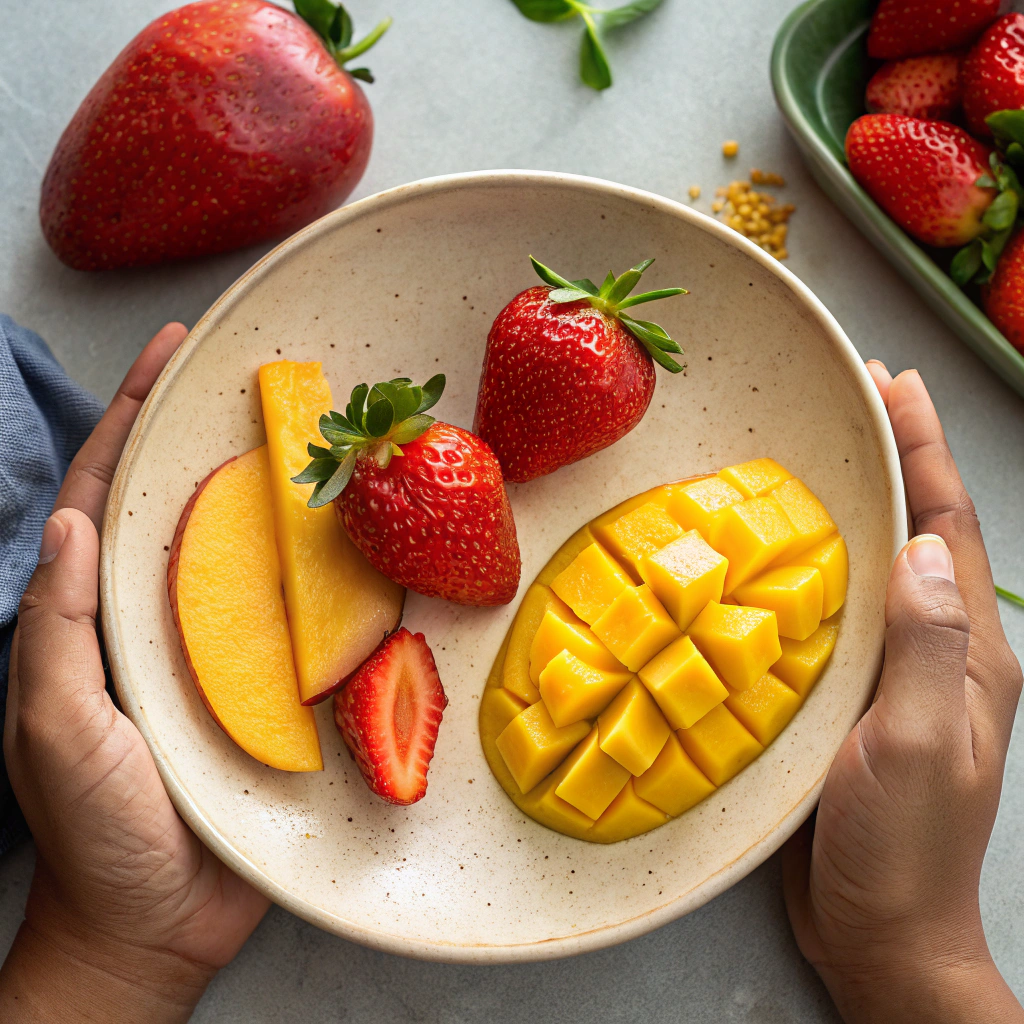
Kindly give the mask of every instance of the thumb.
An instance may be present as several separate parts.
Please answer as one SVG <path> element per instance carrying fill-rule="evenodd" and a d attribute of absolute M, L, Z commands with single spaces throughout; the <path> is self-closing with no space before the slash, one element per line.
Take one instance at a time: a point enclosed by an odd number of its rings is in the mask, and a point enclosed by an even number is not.
<path fill-rule="evenodd" d="M 942 731 L 966 718 L 966 675 L 970 625 L 966 608 L 956 584 L 952 555 L 941 537 L 929 533 L 914 537 L 898 555 L 891 574 L 886 599 L 886 622 L 885 663 L 879 687 L 877 710 L 896 715 L 895 722 L 913 722 L 924 729 Z"/>

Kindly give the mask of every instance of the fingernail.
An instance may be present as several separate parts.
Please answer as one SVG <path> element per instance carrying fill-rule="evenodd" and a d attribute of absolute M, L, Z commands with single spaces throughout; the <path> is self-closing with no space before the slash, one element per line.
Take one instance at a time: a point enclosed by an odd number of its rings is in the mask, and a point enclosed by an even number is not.
<path fill-rule="evenodd" d="M 942 538 L 933 534 L 923 534 L 912 538 L 907 551 L 907 559 L 912 569 L 917 575 L 936 577 L 955 582 L 953 562 L 951 554 Z"/>
<path fill-rule="evenodd" d="M 54 560 L 63 544 L 67 534 L 66 526 L 59 518 L 52 516 L 44 523 L 38 564 L 43 565 Z"/>

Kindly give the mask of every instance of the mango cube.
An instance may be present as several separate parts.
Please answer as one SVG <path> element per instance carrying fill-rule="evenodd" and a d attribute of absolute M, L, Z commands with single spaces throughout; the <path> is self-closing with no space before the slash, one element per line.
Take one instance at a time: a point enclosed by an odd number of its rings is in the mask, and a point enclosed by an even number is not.
<path fill-rule="evenodd" d="M 581 721 L 564 728 L 556 727 L 543 701 L 538 701 L 517 715 L 496 738 L 496 745 L 517 785 L 524 794 L 530 791 L 562 761 L 566 756 L 589 732 L 589 723 Z"/>
<path fill-rule="evenodd" d="M 752 606 L 775 611 L 779 635 L 797 640 L 804 640 L 814 632 L 820 624 L 823 598 L 823 585 L 821 573 L 816 568 L 795 566 L 772 569 L 737 587 L 732 596 L 742 605 Z"/>
<path fill-rule="evenodd" d="M 844 603 L 847 589 L 849 568 L 847 547 L 843 538 L 837 533 L 792 559 L 789 564 L 816 568 L 821 573 L 823 582 L 823 596 L 822 619 L 830 618 Z"/>
<path fill-rule="evenodd" d="M 661 651 L 639 671 L 639 677 L 652 695 L 673 729 L 688 728 L 729 695 L 728 691 L 689 637 L 684 635 Z"/>
<path fill-rule="evenodd" d="M 598 729 L 596 725 L 588 735 L 566 759 L 564 773 L 560 770 L 561 780 L 554 790 L 555 794 L 594 820 L 598 819 L 615 797 L 619 794 L 630 778 L 630 772 L 599 748 L 598 741 Z"/>
<path fill-rule="evenodd" d="M 669 821 L 668 815 L 638 796 L 635 790 L 634 780 L 631 779 L 589 832 L 587 838 L 594 842 L 613 843 L 644 833 Z"/>
<path fill-rule="evenodd" d="M 763 747 L 724 704 L 719 704 L 688 730 L 680 730 L 677 734 L 684 749 L 708 779 L 716 786 L 721 786 L 751 762 L 763 751 Z"/>
<path fill-rule="evenodd" d="M 573 615 L 567 606 L 546 586 L 534 584 L 526 593 L 509 635 L 509 641 L 502 669 L 502 685 L 528 704 L 533 704 L 541 698 L 535 682 L 531 677 L 530 664 L 533 639 L 548 609 L 553 607 L 557 613 L 566 616 Z"/>
<path fill-rule="evenodd" d="M 763 746 L 770 744 L 790 721 L 802 702 L 801 696 L 769 672 L 744 692 L 731 694 L 725 701 L 725 705 L 757 740 Z"/>
<path fill-rule="evenodd" d="M 772 497 L 779 503 L 793 527 L 794 537 L 779 562 L 787 562 L 807 549 L 815 546 L 837 531 L 837 526 L 819 499 L 798 479 L 792 478 L 772 491 Z"/>
<path fill-rule="evenodd" d="M 634 780 L 633 784 L 636 795 L 671 816 L 677 816 L 701 801 L 716 788 L 685 752 L 677 736 L 672 733 L 654 763 L 644 774 Z"/>
<path fill-rule="evenodd" d="M 766 609 L 745 607 L 711 602 L 690 626 L 689 635 L 698 649 L 708 661 L 719 677 L 735 690 L 745 690 L 760 678 L 778 659 L 781 653 L 775 613 Z"/>
<path fill-rule="evenodd" d="M 726 557 L 729 563 L 724 586 L 724 593 L 729 594 L 739 585 L 757 574 L 787 550 L 795 538 L 794 529 L 781 506 L 772 496 L 752 498 L 727 507 L 714 517 L 709 528 L 709 542 L 713 548 Z"/>
<path fill-rule="evenodd" d="M 668 511 L 684 530 L 696 529 L 704 538 L 708 539 L 711 520 L 721 510 L 743 500 L 744 495 L 721 477 L 709 477 L 694 482 L 672 487 L 668 505 Z"/>
<path fill-rule="evenodd" d="M 798 693 L 801 698 L 805 698 L 818 679 L 833 651 L 838 634 L 838 624 L 825 621 L 807 640 L 797 641 L 786 638 L 781 640 L 781 656 L 771 667 L 771 672 Z"/>
<path fill-rule="evenodd" d="M 524 811 L 541 824 L 560 832 L 580 838 L 587 836 L 594 823 L 592 819 L 557 795 L 556 790 L 562 780 L 565 763 L 561 766 L 521 799 L 521 805 Z"/>
<path fill-rule="evenodd" d="M 592 666 L 567 650 L 563 650 L 546 665 L 540 675 L 539 691 L 555 726 L 563 728 L 583 719 L 592 718 L 602 711 L 632 677 L 619 666 L 619 671 L 607 672 Z"/>
<path fill-rule="evenodd" d="M 727 560 L 710 546 L 697 530 L 691 530 L 643 560 L 640 565 L 640 574 L 680 628 L 684 631 L 708 602 L 721 600 L 728 564 Z"/>
<path fill-rule="evenodd" d="M 618 518 L 596 532 L 599 539 L 613 556 L 626 565 L 639 579 L 643 559 L 652 554 L 682 535 L 683 531 L 676 521 L 661 506 L 648 502 Z"/>
<path fill-rule="evenodd" d="M 501 733 L 512 720 L 529 706 L 513 693 L 501 687 L 492 687 L 486 689 L 483 697 L 480 715 L 481 729 L 486 728 L 489 733 L 496 736 Z"/>
<path fill-rule="evenodd" d="M 565 649 L 592 667 L 606 671 L 622 671 L 622 666 L 618 661 L 598 639 L 589 627 L 566 608 L 562 611 L 554 608 L 548 608 L 533 638 L 530 656 L 530 678 L 535 684 L 539 682 L 541 672 L 555 656 Z"/>
<path fill-rule="evenodd" d="M 611 756 L 632 774 L 639 776 L 649 768 L 660 752 L 671 731 L 667 722 L 650 694 L 638 679 L 632 679 L 598 718 L 599 743 L 602 750 Z"/>
<path fill-rule="evenodd" d="M 593 631 L 619 661 L 631 671 L 636 672 L 655 654 L 680 635 L 680 631 L 647 585 L 624 588 L 608 608 L 593 624 Z"/>
<path fill-rule="evenodd" d="M 555 577 L 551 584 L 552 590 L 585 622 L 592 625 L 611 604 L 624 588 L 632 586 L 632 581 L 599 544 L 593 543 L 581 551 L 571 563 Z"/>
<path fill-rule="evenodd" d="M 793 476 L 773 459 L 763 458 L 725 468 L 720 471 L 718 476 L 741 492 L 745 498 L 759 497 L 773 491 Z"/>

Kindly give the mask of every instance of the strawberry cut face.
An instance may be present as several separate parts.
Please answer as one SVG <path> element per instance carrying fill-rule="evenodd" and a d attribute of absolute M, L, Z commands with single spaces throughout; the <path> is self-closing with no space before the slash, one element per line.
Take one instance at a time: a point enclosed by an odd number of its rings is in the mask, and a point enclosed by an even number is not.
<path fill-rule="evenodd" d="M 387 638 L 335 696 L 334 711 L 335 723 L 371 791 L 389 803 L 407 805 L 420 800 L 426 793 L 428 768 L 432 758 L 443 712 L 448 703 L 430 650 L 422 633 L 414 634 L 404 627 Z"/>

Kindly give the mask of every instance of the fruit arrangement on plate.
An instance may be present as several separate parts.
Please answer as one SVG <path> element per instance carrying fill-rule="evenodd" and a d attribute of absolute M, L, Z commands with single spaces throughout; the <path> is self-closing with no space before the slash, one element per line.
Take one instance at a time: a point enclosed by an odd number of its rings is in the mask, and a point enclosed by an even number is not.
<path fill-rule="evenodd" d="M 1024 235 L 1021 231 L 1024 191 L 1018 176 L 1024 171 L 1024 13 L 1002 13 L 1000 0 L 881 0 L 874 13 L 866 42 L 869 57 L 882 62 L 866 86 L 865 105 L 870 112 L 854 121 L 847 132 L 845 150 L 850 172 L 885 212 L 916 240 L 939 251 L 935 254 L 956 283 L 974 295 L 991 321 L 1018 351 L 1024 351 Z"/>

